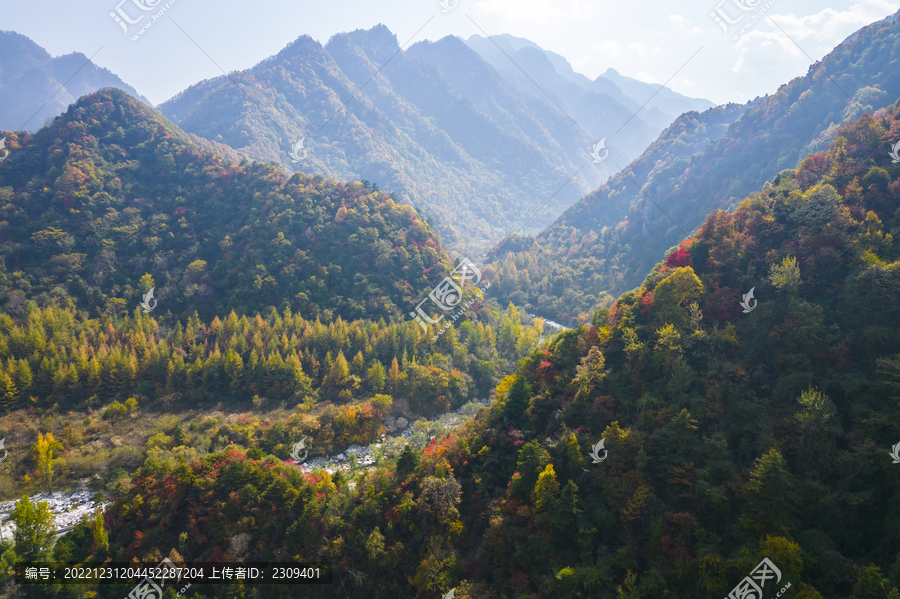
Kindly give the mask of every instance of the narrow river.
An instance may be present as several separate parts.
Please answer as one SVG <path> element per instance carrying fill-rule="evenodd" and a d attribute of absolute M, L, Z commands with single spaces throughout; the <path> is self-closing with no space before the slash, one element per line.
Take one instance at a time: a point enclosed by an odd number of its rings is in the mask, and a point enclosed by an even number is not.
<path fill-rule="evenodd" d="M 458 427 L 482 407 L 490 407 L 491 401 L 487 399 L 473 401 L 458 410 L 447 412 L 430 421 L 423 419 L 409 423 L 398 433 L 395 429 L 393 437 L 390 432 L 376 443 L 367 446 L 353 445 L 333 456 L 320 456 L 306 460 L 298 466 L 306 472 L 318 468 L 324 468 L 326 472 L 333 473 L 338 470 L 349 470 L 351 467 L 349 454 L 356 453 L 358 467 L 367 467 L 373 465 L 382 457 L 388 457 L 398 454 L 407 443 L 418 449 L 424 447 L 432 438 L 448 432 Z"/>
<path fill-rule="evenodd" d="M 85 514 L 92 514 L 97 509 L 105 509 L 109 502 L 94 502 L 94 492 L 87 490 L 87 483 L 89 479 L 83 479 L 78 489 L 67 492 L 42 493 L 30 497 L 31 502 L 47 501 L 54 516 L 56 529 L 60 533 L 67 531 L 80 521 Z M 15 531 L 15 524 L 9 521 L 9 513 L 15 506 L 17 499 L 0 502 L 0 520 L 3 524 L 0 528 L 0 533 L 5 540 L 11 540 Z"/>
<path fill-rule="evenodd" d="M 382 437 L 379 441 L 368 446 L 352 445 L 333 456 L 311 458 L 298 465 L 305 471 L 323 467 L 329 474 L 339 470 L 350 470 L 350 453 L 356 453 L 358 467 L 363 468 L 372 466 L 383 457 L 388 457 L 398 454 L 407 443 L 419 449 L 427 445 L 431 438 L 444 434 L 458 427 L 482 407 L 490 407 L 490 400 L 477 400 L 467 404 L 460 409 L 442 414 L 430 421 L 423 419 L 411 423 L 407 418 L 395 418 L 391 421 L 393 432 Z M 47 501 L 54 516 L 58 538 L 67 532 L 86 515 L 93 514 L 96 509 L 104 510 L 110 502 L 94 502 L 94 493 L 87 488 L 88 479 L 83 479 L 77 489 L 66 492 L 42 493 L 29 497 L 32 502 Z M 9 513 L 14 507 L 17 499 L 0 502 L 0 536 L 6 540 L 11 540 L 16 527 L 9 519 Z M 395 428 L 399 420 L 402 430 Z"/>

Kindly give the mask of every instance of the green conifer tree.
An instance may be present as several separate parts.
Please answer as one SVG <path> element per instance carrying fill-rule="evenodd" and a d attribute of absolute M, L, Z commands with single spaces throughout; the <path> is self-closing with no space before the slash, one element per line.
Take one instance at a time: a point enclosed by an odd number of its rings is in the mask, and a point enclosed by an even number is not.
<path fill-rule="evenodd" d="M 531 395 L 531 387 L 524 375 L 519 374 L 510 388 L 507 400 L 503 408 L 503 414 L 509 423 L 515 426 L 521 426 L 525 421 L 525 412 L 528 408 Z"/>

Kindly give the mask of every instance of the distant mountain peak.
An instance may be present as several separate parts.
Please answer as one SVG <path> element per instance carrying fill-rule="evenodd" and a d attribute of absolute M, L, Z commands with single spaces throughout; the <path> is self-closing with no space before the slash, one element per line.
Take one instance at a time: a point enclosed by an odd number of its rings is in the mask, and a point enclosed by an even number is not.
<path fill-rule="evenodd" d="M 0 130 L 15 130 L 23 128 L 30 131 L 36 131 L 48 120 L 63 112 L 80 97 L 91 94 L 103 88 L 121 88 L 150 107 L 151 102 L 111 71 L 93 63 L 80 51 L 54 57 L 43 48 L 25 35 L 9 31 L 0 31 L 0 106 L 4 107 L 0 113 Z"/>
<path fill-rule="evenodd" d="M 359 28 L 350 32 L 344 32 L 333 35 L 326 46 L 336 39 L 344 38 L 348 38 L 358 42 L 363 41 L 391 45 L 399 48 L 399 41 L 397 37 L 386 25 L 380 23 L 368 29 Z"/>
<path fill-rule="evenodd" d="M 266 62 L 273 59 L 278 60 L 297 55 L 306 53 L 309 47 L 314 46 L 322 47 L 319 42 L 307 34 L 302 34 L 293 41 L 289 43 L 280 51 L 275 55 L 259 62 Z"/>
<path fill-rule="evenodd" d="M 714 106 L 713 102 L 704 99 L 685 96 L 667 88 L 659 90 L 657 85 L 647 83 L 622 75 L 612 67 L 593 80 L 575 71 L 566 58 L 560 54 L 544 49 L 529 40 L 506 34 L 498 34 L 488 39 L 479 35 L 471 35 L 465 42 L 508 78 L 519 78 L 517 69 L 511 66 L 510 59 L 548 90 L 544 84 L 554 83 L 552 93 L 561 93 L 561 87 L 549 73 L 555 71 L 555 75 L 578 86 L 590 94 L 602 94 L 610 97 L 633 113 L 646 104 L 639 117 L 658 132 L 662 131 L 680 115 L 690 111 L 702 112 Z M 504 53 L 497 51 L 498 46 Z M 536 73 L 529 70 L 541 70 Z"/>

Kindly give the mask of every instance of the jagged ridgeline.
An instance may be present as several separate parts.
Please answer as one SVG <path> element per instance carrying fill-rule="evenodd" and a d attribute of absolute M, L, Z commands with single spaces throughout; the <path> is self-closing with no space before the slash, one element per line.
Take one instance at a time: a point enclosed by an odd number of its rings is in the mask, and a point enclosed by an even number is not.
<path fill-rule="evenodd" d="M 592 325 L 568 331 L 519 362 L 519 369 L 497 387 L 497 403 L 449 436 L 436 439 L 421 452 L 408 449 L 366 473 L 303 473 L 261 453 L 256 440 L 184 464 L 173 457 L 149 460 L 109 510 L 109 551 L 92 549 L 88 525 L 66 539 L 72 558 L 123 561 L 135 555 L 164 555 L 174 546 L 186 560 L 321 560 L 335 563 L 334 586 L 304 588 L 309 597 L 438 597 L 455 588 L 456 598 L 499 599 L 505 597 L 727 597 L 765 557 L 779 569 L 779 580 L 765 581 L 765 598 L 785 589 L 797 599 L 896 597 L 900 583 L 900 485 L 888 450 L 900 440 L 900 168 L 887 154 L 900 134 L 900 109 L 842 127 L 827 151 L 813 155 L 742 200 L 734 212 L 717 211 L 635 290 L 620 297 L 611 309 L 595 312 Z M 745 314 L 739 303 L 752 286 L 757 303 Z M 603 440 L 603 461 L 587 459 Z"/>
<path fill-rule="evenodd" d="M 540 88 L 552 90 L 565 115 L 527 80 L 522 88 L 503 76 L 459 38 L 450 35 L 436 42 L 422 41 L 403 49 L 395 35 L 382 24 L 371 29 L 336 34 L 323 46 L 305 34 L 274 55 L 245 70 L 198 82 L 160 105 L 160 111 L 186 131 L 227 144 L 248 158 L 262 160 L 285 159 L 286 167 L 329 174 L 339 179 L 367 179 L 377 181 L 406 201 L 428 212 L 447 245 L 459 251 L 470 245 L 483 249 L 507 231 L 517 230 L 533 215 L 531 227 L 548 221 L 606 178 L 602 168 L 582 168 L 591 138 L 569 119 L 569 114 L 589 132 L 627 125 L 615 151 L 635 155 L 655 138 L 661 128 L 647 125 L 636 112 L 640 104 L 621 97 L 628 107 L 604 93 L 590 91 L 563 79 L 539 51 L 525 70 L 550 74 L 548 80 L 538 77 Z M 310 152 L 297 165 L 287 161 L 287 150 L 303 136 Z M 501 54 L 504 66 L 513 66 L 510 58 Z"/>

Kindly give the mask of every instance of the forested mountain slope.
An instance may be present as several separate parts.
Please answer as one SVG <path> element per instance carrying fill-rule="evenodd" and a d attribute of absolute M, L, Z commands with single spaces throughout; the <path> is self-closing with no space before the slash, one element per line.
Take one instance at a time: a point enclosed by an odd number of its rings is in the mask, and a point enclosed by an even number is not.
<path fill-rule="evenodd" d="M 501 284 L 505 290 L 518 286 L 528 304 L 556 307 L 541 314 L 559 319 L 565 324 L 572 324 L 605 302 L 604 291 L 614 296 L 637 285 L 651 269 L 661 254 L 694 231 L 710 211 L 727 207 L 776 176 L 784 168 L 795 168 L 809 153 L 825 148 L 841 125 L 893 103 L 900 95 L 900 61 L 896 61 L 897 41 L 900 36 L 899 14 L 862 29 L 809 69 L 808 74 L 781 87 L 776 94 L 759 99 L 710 146 L 694 156 L 680 158 L 654 174 L 646 184 L 637 179 L 641 189 L 630 183 L 620 188 L 601 189 L 576 203 L 535 239 L 520 243 L 515 258 L 519 279 L 524 268 L 529 271 L 525 285 Z M 613 195 L 628 211 L 609 214 L 603 198 Z M 568 269 L 572 277 L 557 278 Z M 503 242 L 504 253 L 513 244 Z M 631 173 L 634 166 L 627 166 L 624 173 Z"/>
<path fill-rule="evenodd" d="M 582 214 L 601 234 L 594 232 L 581 236 L 576 232 L 565 239 L 559 238 L 550 246 L 544 244 L 545 236 L 569 230 L 563 227 L 549 229 L 541 236 L 513 236 L 495 248 L 490 255 L 492 262 L 488 267 L 498 282 L 497 292 L 502 297 L 544 315 L 552 315 L 569 324 L 585 321 L 596 307 L 608 307 L 614 299 L 607 287 L 615 290 L 625 285 L 624 276 L 618 265 L 629 260 L 629 255 L 616 246 L 609 246 L 602 234 L 613 228 L 623 228 L 634 205 L 642 199 L 641 190 L 657 173 L 704 150 L 747 110 L 750 105 L 730 104 L 712 108 L 701 114 L 691 112 L 681 115 L 626 171 L 617 173 L 606 183 L 580 201 L 578 206 L 589 207 L 592 212 Z M 612 272 L 606 276 L 598 275 L 602 272 Z"/>
<path fill-rule="evenodd" d="M 481 248 L 520 227 L 586 160 L 600 133 L 586 122 L 579 127 L 541 95 L 540 99 L 525 97 L 461 40 L 449 36 L 437 42 L 421 42 L 401 51 L 397 38 L 383 24 L 372 28 L 334 35 L 324 47 L 304 35 L 275 55 L 247 70 L 197 83 L 160 106 L 160 110 L 185 130 L 227 144 L 249 158 L 266 161 L 280 160 L 286 169 L 326 173 L 338 179 L 371 180 L 432 217 L 446 244 L 463 252 L 471 243 Z M 603 165 L 588 165 L 528 227 L 540 227 L 608 177 Z M 578 88 L 579 96 L 592 96 L 592 119 L 624 124 L 634 112 L 612 98 Z M 657 136 L 637 115 L 628 126 L 640 136 L 627 149 L 635 155 Z M 307 156 L 295 163 L 288 153 L 302 137 Z"/>
<path fill-rule="evenodd" d="M 189 136 L 123 92 L 111 88 L 83 98 L 45 129 L 22 138 L 8 133 L 10 156 L 0 164 L 0 222 L 2 232 L 0 294 L 8 310 L 20 310 L 26 297 L 42 304 L 54 298 L 70 297 L 93 316 L 102 311 L 133 311 L 152 286 L 159 304 L 155 316 L 169 314 L 185 319 L 196 310 L 206 320 L 236 310 L 240 315 L 289 306 L 309 317 L 336 314 L 348 319 L 404 316 L 451 265 L 434 232 L 410 207 L 397 204 L 383 192 L 372 192 L 360 183 L 342 183 L 298 173 L 289 178 L 271 165 L 232 162 L 192 144 Z"/>
<path fill-rule="evenodd" d="M 221 452 L 187 462 L 163 451 L 132 476 L 107 516 L 109 550 L 97 549 L 85 524 L 62 542 L 72 559 L 160 557 L 175 547 L 184 560 L 322 560 L 335 564 L 334 585 L 303 589 L 312 597 L 436 597 L 454 589 L 456 598 L 567 597 L 626 597 L 719 598 L 727 595 L 766 557 L 780 572 L 763 585 L 766 597 L 780 593 L 800 599 L 896 597 L 900 583 L 900 474 L 888 451 L 900 438 L 900 163 L 893 165 L 887 151 L 900 135 L 900 110 L 894 108 L 843 127 L 827 150 L 811 156 L 742 200 L 734 212 L 717 211 L 635 290 L 594 316 L 592 325 L 568 331 L 520 362 L 518 372 L 497 386 L 497 401 L 453 436 L 436 439 L 421 454 L 408 448 L 384 465 L 361 473 L 304 473 L 264 451 L 270 441 L 250 437 Z M 752 286 L 756 293 L 744 312 L 738 303 Z M 291 441 L 303 432 L 297 425 L 283 433 Z"/>

